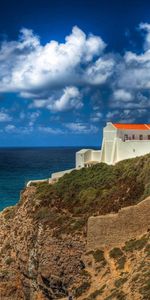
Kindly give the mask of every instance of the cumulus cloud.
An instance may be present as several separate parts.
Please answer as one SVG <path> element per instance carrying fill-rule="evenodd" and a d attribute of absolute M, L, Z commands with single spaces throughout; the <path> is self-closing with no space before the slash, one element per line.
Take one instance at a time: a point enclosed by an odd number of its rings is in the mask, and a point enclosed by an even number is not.
<path fill-rule="evenodd" d="M 106 45 L 100 37 L 89 34 L 88 36 L 76 26 L 72 28 L 72 33 L 66 37 L 64 43 L 59 43 L 53 39 L 44 45 L 41 44 L 39 37 L 34 34 L 32 30 L 24 29 L 21 30 L 18 41 L 6 41 L 2 43 L 0 51 L 0 66 L 1 70 L 0 81 L 0 92 L 16 92 L 21 93 L 21 96 L 25 97 L 36 97 L 36 95 L 43 95 L 47 96 L 51 90 L 60 87 L 73 86 L 89 81 L 88 74 L 86 76 L 85 70 L 95 57 L 101 56 Z M 103 63 L 102 61 L 96 63 L 96 67 L 99 71 L 94 72 L 104 72 L 103 67 L 98 65 Z M 109 75 L 102 75 L 106 79 Z M 106 59 L 104 64 L 107 64 Z"/>
<path fill-rule="evenodd" d="M 115 63 L 114 59 L 110 58 L 107 58 L 103 57 L 104 58 L 99 58 L 97 61 L 87 68 L 87 69 L 85 73 L 85 78 L 88 82 L 89 83 L 93 85 L 100 85 L 106 82 L 107 80 L 112 74 L 114 70 L 113 70 Z"/>
<path fill-rule="evenodd" d="M 45 100 L 46 99 L 35 99 L 31 105 L 31 107 L 42 108 L 46 108 L 52 111 L 57 112 L 66 111 L 74 108 L 77 109 L 81 108 L 83 106 L 81 93 L 80 93 L 78 88 L 74 87 L 66 87 L 63 91 L 61 96 L 59 98 L 51 97 Z"/>
<path fill-rule="evenodd" d="M 130 51 L 126 51 L 123 57 L 119 57 L 118 63 L 116 65 L 115 72 L 113 76 L 115 81 L 112 82 L 112 93 L 110 93 L 109 106 L 115 109 L 123 109 L 125 120 L 127 118 L 125 111 L 128 109 L 128 115 L 130 115 L 130 121 L 133 120 L 133 114 L 135 114 L 135 109 L 138 109 L 134 119 L 139 121 L 142 116 L 145 117 L 145 123 L 148 119 L 148 115 L 146 118 L 145 109 L 150 109 L 150 24 L 144 23 L 139 24 L 139 29 L 142 34 L 144 33 L 143 51 L 137 54 L 137 53 Z"/>
<path fill-rule="evenodd" d="M 50 40 L 44 45 L 40 42 L 40 38 L 31 30 L 25 29 L 21 30 L 18 40 L 14 41 L 3 41 L 0 48 L 0 93 L 11 92 L 17 93 L 23 98 L 33 100 L 29 102 L 26 100 L 29 109 L 39 111 L 30 113 L 30 116 L 24 112 L 19 116 L 23 123 L 26 117 L 31 131 L 34 126 L 43 108 L 56 113 L 55 116 L 62 112 L 77 110 L 76 115 L 80 113 L 80 118 L 85 106 L 90 105 L 86 111 L 89 116 L 84 116 L 84 122 L 89 117 L 89 124 L 81 121 L 67 123 L 63 131 L 67 130 L 76 133 L 93 133 L 97 131 L 96 122 L 107 120 L 122 120 L 127 121 L 140 120 L 144 117 L 146 123 L 146 112 L 150 107 L 150 24 L 142 22 L 139 26 L 139 33 L 144 38 L 143 43 L 143 49 L 141 53 L 132 51 L 125 51 L 124 56 L 117 53 L 108 53 L 105 42 L 100 37 L 91 34 L 87 35 L 77 26 L 73 27 L 72 31 L 65 39 L 62 44 L 55 40 Z M 61 133 L 58 128 L 54 129 L 43 125 L 38 128 L 39 131 L 55 134 Z M 10 121 L 11 119 L 7 111 L 0 111 L 0 122 Z"/>
<path fill-rule="evenodd" d="M 147 50 L 149 50 L 150 48 L 150 24 L 146 23 L 142 23 L 139 25 L 139 29 L 142 30 L 144 30 L 146 33 L 144 45 L 144 49 Z"/>
<path fill-rule="evenodd" d="M 113 95 L 115 100 L 127 101 L 127 102 L 132 100 L 133 98 L 132 94 L 129 92 L 122 89 L 117 89 L 119 90 L 114 91 Z"/>

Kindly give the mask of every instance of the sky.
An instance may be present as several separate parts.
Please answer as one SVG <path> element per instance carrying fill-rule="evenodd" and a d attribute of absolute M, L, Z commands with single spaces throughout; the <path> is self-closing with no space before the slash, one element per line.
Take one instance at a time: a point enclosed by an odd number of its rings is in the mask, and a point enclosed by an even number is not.
<path fill-rule="evenodd" d="M 137 123 L 150 123 L 150 2 L 145 0 L 124 0 L 120 1 L 114 0 L 25 0 L 8 0 L 1 0 L 0 5 L 0 147 L 33 146 L 100 146 L 102 138 L 102 130 L 106 122 Z"/>

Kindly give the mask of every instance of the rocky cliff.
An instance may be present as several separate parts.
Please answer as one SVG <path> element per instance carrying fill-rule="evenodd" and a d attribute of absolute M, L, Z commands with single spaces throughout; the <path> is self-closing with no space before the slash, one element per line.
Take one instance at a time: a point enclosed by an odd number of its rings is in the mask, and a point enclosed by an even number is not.
<path fill-rule="evenodd" d="M 87 221 L 89 216 L 118 211 L 122 207 L 136 204 L 148 195 L 150 175 L 150 156 L 123 162 L 114 167 L 101 164 L 85 170 L 77 171 L 65 176 L 58 183 L 53 186 L 45 184 L 29 187 L 23 191 L 18 205 L 5 209 L 0 215 L 0 300 L 28 300 L 67 299 L 68 292 L 72 291 L 75 299 L 84 300 L 98 299 L 102 300 L 119 299 L 135 300 L 141 299 L 150 300 L 149 267 L 149 254 L 150 249 L 149 242 L 149 233 L 147 229 L 142 236 L 140 231 L 135 240 L 128 240 L 118 247 L 110 249 L 95 249 L 87 250 Z M 134 186 L 138 187 L 134 194 Z M 114 195 L 110 201 L 110 195 Z"/>

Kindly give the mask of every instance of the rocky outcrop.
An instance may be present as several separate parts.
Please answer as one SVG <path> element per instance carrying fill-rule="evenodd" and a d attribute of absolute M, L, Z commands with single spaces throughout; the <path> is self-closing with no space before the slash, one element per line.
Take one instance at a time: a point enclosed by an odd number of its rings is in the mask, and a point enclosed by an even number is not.
<path fill-rule="evenodd" d="M 9 299 L 13 300 L 26 299 L 56 299 L 67 296 L 69 287 L 78 284 L 81 280 L 81 275 L 80 274 L 83 268 L 83 264 L 81 258 L 82 254 L 85 250 L 85 243 L 81 236 L 74 236 L 66 235 L 59 237 L 55 237 L 53 234 L 53 230 L 48 226 L 42 224 L 40 220 L 36 221 L 34 219 L 35 206 L 33 203 L 35 189 L 34 187 L 30 187 L 23 193 L 21 202 L 17 207 L 4 210 L 0 217 L 0 247 L 1 251 L 0 268 L 0 291 L 1 299 Z"/>
<path fill-rule="evenodd" d="M 15 207 L 11 207 L 4 210 L 0 215 L 0 299 L 5 300 L 37 300 L 60 299 L 67 299 L 68 292 L 73 291 L 74 299 L 83 300 L 91 300 L 95 299 L 99 300 L 120 299 L 134 300 L 142 299 L 149 300 L 149 287 L 148 283 L 149 277 L 149 233 L 147 233 L 145 227 L 145 235 L 141 237 L 141 231 L 137 231 L 136 240 L 132 240 L 124 243 L 119 247 L 112 249 L 91 248 L 87 252 L 86 243 L 86 227 L 81 224 L 82 219 L 72 216 L 66 208 L 60 207 L 59 199 L 53 195 L 54 201 L 46 200 L 46 190 L 44 190 L 44 197 L 42 200 L 42 192 L 39 198 L 36 192 L 36 187 L 29 187 L 22 193 L 20 203 Z"/>

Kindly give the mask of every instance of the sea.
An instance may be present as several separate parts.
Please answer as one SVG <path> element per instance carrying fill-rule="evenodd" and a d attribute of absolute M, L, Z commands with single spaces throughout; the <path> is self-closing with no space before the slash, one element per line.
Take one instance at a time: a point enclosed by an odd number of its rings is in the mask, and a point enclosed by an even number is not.
<path fill-rule="evenodd" d="M 66 169 L 70 169 L 75 167 L 75 153 L 83 147 L 61 147 L 39 148 L 0 148 L 0 211 L 9 206 L 15 205 L 19 200 L 21 190 L 25 187 L 26 183 L 30 180 L 41 179 L 49 178 L 53 172 L 61 171 Z M 95 149 L 97 147 L 92 147 Z"/>

